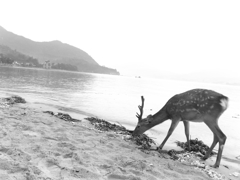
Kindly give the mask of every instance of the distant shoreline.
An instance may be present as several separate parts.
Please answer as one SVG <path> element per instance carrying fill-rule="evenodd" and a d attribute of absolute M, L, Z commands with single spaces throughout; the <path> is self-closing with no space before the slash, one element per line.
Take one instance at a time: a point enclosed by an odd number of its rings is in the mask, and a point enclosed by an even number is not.
<path fill-rule="evenodd" d="M 0 63 L 0 67 L 7 67 L 12 68 L 31 69 L 37 70 L 50 71 L 54 71 L 65 72 L 76 73 L 91 74 L 107 75 L 114 76 L 119 76 L 121 75 L 108 74 L 102 73 L 104 74 L 100 73 L 89 72 L 73 71 L 68 70 L 56 69 L 49 69 L 37 67 L 26 67 L 20 66 L 8 65 Z"/>

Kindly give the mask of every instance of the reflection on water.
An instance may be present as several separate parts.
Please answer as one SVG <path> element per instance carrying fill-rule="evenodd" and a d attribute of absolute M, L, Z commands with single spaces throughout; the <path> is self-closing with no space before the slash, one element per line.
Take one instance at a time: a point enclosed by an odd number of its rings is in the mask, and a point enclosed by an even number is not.
<path fill-rule="evenodd" d="M 0 92 L 7 93 L 17 94 L 23 97 L 29 102 L 35 102 L 49 104 L 56 107 L 74 112 L 86 112 L 107 120 L 116 121 L 125 124 L 134 126 L 137 121 L 135 115 L 138 110 L 137 106 L 140 104 L 140 96 L 144 94 L 145 100 L 144 116 L 155 113 L 167 102 L 167 100 L 175 94 L 180 93 L 193 88 L 201 88 L 212 89 L 224 94 L 230 98 L 230 105 L 228 109 L 222 116 L 219 122 L 220 127 L 228 137 L 224 152 L 224 154 L 233 159 L 240 154 L 240 138 L 239 134 L 240 120 L 239 112 L 240 102 L 240 86 L 231 86 L 211 84 L 195 83 L 177 81 L 159 80 L 105 75 L 87 74 L 82 73 L 31 69 L 4 67 L 0 67 Z M 204 123 L 191 123 L 190 131 L 192 138 L 198 138 L 210 145 L 212 141 L 212 133 Z M 167 121 L 153 129 L 159 130 L 154 135 L 160 143 L 165 136 L 171 123 Z M 185 141 L 183 126 L 182 124 L 178 126 L 166 145 L 172 143 L 177 140 Z M 234 116 L 237 118 L 232 118 Z"/>
<path fill-rule="evenodd" d="M 62 91 L 73 90 L 81 90 L 85 88 L 91 83 L 94 78 L 94 76 L 90 74 L 82 74 L 78 73 L 66 72 L 63 73 L 59 71 L 51 71 L 39 69 L 31 69 L 17 68 L 1 67 L 0 66 L 1 70 L 0 74 L 1 80 L 7 80 L 1 82 L 1 86 L 7 88 L 17 88 L 27 90 L 33 90 L 36 88 L 45 88 L 43 89 L 49 91 L 58 90 Z M 30 87 L 35 87 L 33 88 Z"/>
<path fill-rule="evenodd" d="M 93 85 L 91 85 L 94 81 L 95 77 L 90 74 L 84 74 L 68 72 L 55 71 L 51 71 L 39 69 L 12 68 L 10 67 L 0 67 L 0 81 L 1 85 L 0 86 L 2 90 L 9 92 L 23 94 L 31 96 L 31 100 L 36 101 L 43 100 L 43 101 L 51 104 L 51 100 L 60 103 L 66 103 L 71 100 L 71 94 L 78 92 L 82 92 L 87 91 Z"/>

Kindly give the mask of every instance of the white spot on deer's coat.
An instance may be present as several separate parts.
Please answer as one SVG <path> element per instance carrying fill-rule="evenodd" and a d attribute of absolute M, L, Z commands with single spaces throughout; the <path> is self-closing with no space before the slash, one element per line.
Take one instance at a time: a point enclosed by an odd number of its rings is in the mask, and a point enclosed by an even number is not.
<path fill-rule="evenodd" d="M 213 109 L 214 107 L 214 105 L 212 105 L 211 104 L 210 109 Z"/>

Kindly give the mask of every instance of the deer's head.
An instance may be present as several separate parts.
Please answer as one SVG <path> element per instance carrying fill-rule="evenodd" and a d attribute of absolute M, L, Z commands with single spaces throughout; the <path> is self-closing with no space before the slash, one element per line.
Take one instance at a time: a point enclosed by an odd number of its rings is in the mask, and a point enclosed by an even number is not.
<path fill-rule="evenodd" d="M 134 136 L 139 135 L 143 133 L 152 127 L 151 123 L 152 119 L 152 115 L 148 115 L 146 118 L 142 119 L 143 112 L 144 102 L 144 98 L 145 97 L 141 96 L 142 103 L 141 107 L 140 104 L 138 107 L 140 111 L 140 115 L 138 112 L 136 115 L 136 116 L 138 119 L 138 123 L 132 135 Z"/>

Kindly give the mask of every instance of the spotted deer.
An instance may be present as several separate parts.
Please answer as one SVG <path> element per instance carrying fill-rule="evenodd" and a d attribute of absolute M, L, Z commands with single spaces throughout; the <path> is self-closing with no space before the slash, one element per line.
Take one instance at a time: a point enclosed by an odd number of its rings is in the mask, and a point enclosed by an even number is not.
<path fill-rule="evenodd" d="M 164 145 L 180 121 L 182 121 L 184 125 L 185 131 L 188 147 L 190 150 L 189 133 L 189 122 L 204 122 L 210 129 L 213 133 L 213 142 L 211 146 L 203 158 L 205 161 L 209 156 L 216 144 L 219 143 L 219 147 L 216 161 L 213 167 L 218 168 L 220 164 L 221 159 L 224 146 L 227 138 L 225 134 L 221 130 L 218 125 L 218 120 L 222 113 L 227 109 L 228 105 L 228 97 L 216 92 L 211 90 L 201 89 L 193 89 L 180 94 L 175 95 L 167 101 L 167 102 L 156 114 L 152 115 L 148 115 L 146 118 L 142 119 L 144 103 L 144 96 L 141 97 L 142 103 L 141 107 L 139 104 L 140 115 L 137 112 L 138 124 L 133 132 L 133 136 L 141 134 L 153 127 L 169 119 L 172 121 L 171 125 L 166 137 L 158 148 L 158 150 L 162 149 Z"/>

